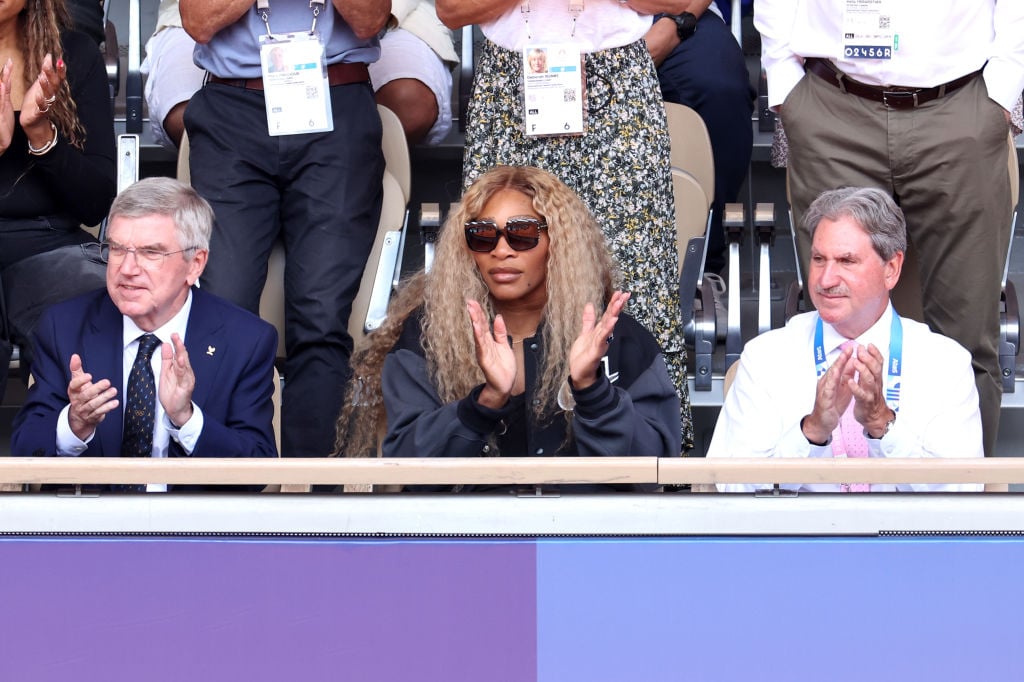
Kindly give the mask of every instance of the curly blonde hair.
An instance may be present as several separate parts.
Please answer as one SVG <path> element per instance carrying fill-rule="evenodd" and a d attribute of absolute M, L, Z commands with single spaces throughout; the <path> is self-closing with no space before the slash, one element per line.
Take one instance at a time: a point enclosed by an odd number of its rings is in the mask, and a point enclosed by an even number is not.
<path fill-rule="evenodd" d="M 549 238 L 543 334 L 545 352 L 533 410 L 538 418 L 554 413 L 560 393 L 568 394 L 569 352 L 578 335 L 584 306 L 590 301 L 599 314 L 615 289 L 617 274 L 603 234 L 590 211 L 573 191 L 548 172 L 533 167 L 497 166 L 477 179 L 450 213 L 440 233 L 431 271 L 418 273 L 405 282 L 390 305 L 387 319 L 383 326 L 366 337 L 352 356 L 353 376 L 337 426 L 336 452 L 344 456 L 375 456 L 376 443 L 386 424 L 381 394 L 381 371 L 384 359 L 397 340 L 409 315 L 422 308 L 421 342 L 425 352 L 428 372 L 442 401 L 447 403 L 462 399 L 485 380 L 477 362 L 473 332 L 464 302 L 468 298 L 477 299 L 492 320 L 496 312 L 484 281 L 465 242 L 464 223 L 477 217 L 491 198 L 502 190 L 515 190 L 531 198 L 533 209 L 547 221 Z"/>
<path fill-rule="evenodd" d="M 71 19 L 64 0 L 26 0 L 25 6 L 19 16 L 20 29 L 18 33 L 19 47 L 25 58 L 23 77 L 26 92 L 41 72 L 44 58 L 47 53 L 51 54 L 54 66 L 64 57 L 61 33 L 71 27 Z M 68 142 L 79 149 L 84 147 L 85 131 L 78 118 L 77 110 L 67 78 L 61 84 L 48 114 L 49 118 Z"/>

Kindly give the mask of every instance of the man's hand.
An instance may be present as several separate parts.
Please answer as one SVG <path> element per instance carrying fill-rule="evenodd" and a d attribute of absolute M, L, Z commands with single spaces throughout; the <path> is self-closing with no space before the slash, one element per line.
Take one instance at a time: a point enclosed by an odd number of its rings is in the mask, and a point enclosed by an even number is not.
<path fill-rule="evenodd" d="M 824 443 L 828 441 L 848 406 L 852 396 L 849 384 L 853 379 L 854 364 L 850 360 L 853 353 L 853 347 L 842 351 L 836 361 L 818 381 L 814 406 L 811 414 L 806 416 L 802 423 L 802 430 L 806 438 L 813 443 Z"/>
<path fill-rule="evenodd" d="M 84 441 L 93 435 L 98 424 L 105 418 L 107 414 L 118 407 L 117 391 L 106 378 L 94 383 L 91 374 L 84 372 L 81 357 L 77 354 L 72 354 L 69 364 L 71 376 L 67 391 L 70 404 L 69 417 L 69 425 L 71 430 L 80 440 Z"/>
<path fill-rule="evenodd" d="M 885 424 L 894 418 L 894 412 L 885 404 L 883 379 L 884 357 L 872 343 L 866 347 L 858 346 L 856 355 L 851 359 L 851 363 L 857 374 L 855 381 L 852 377 L 848 380 L 848 386 L 854 400 L 854 417 L 865 429 L 872 438 L 879 438 L 884 432 Z"/>
<path fill-rule="evenodd" d="M 159 391 L 159 400 L 172 424 L 177 427 L 184 425 L 192 415 L 193 408 L 191 400 L 195 385 L 195 376 L 189 362 L 188 353 L 179 335 L 174 333 L 171 344 L 164 343 L 161 347 L 162 364 Z"/>
<path fill-rule="evenodd" d="M 492 334 L 486 315 L 478 301 L 467 299 L 466 303 L 473 329 L 478 364 L 483 372 L 486 383 L 478 399 L 480 404 L 493 409 L 499 409 L 507 403 L 513 389 L 517 372 L 517 365 L 514 353 L 508 341 L 507 330 L 503 319 L 500 314 L 495 317 Z"/>

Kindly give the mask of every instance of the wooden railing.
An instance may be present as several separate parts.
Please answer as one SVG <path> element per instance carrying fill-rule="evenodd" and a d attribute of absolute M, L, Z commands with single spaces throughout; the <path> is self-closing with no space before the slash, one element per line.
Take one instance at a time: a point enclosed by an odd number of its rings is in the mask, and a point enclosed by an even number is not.
<path fill-rule="evenodd" d="M 282 485 L 291 490 L 308 485 L 365 485 L 466 484 L 514 485 L 557 484 L 664 484 L 769 483 L 776 482 L 837 483 L 853 480 L 866 483 L 979 483 L 1003 485 L 1024 482 L 1024 458 L 946 459 L 729 459 L 629 457 L 579 458 L 294 459 L 145 459 L 109 458 L 4 458 L 0 458 L 0 482 L 5 488 L 25 484 L 140 484 L 144 483 L 238 485 Z"/>

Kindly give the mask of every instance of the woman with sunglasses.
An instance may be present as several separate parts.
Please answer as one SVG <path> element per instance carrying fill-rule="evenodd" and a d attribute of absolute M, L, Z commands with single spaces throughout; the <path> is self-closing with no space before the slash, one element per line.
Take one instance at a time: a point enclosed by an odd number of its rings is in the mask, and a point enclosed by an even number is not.
<path fill-rule="evenodd" d="M 601 232 L 590 212 L 570 189 L 546 171 L 527 167 L 496 167 L 472 184 L 441 232 L 432 269 L 411 279 L 393 300 L 387 321 L 353 357 L 354 378 L 338 423 L 338 452 L 351 457 L 376 454 L 376 437 L 387 429 L 381 448 L 384 456 L 676 456 L 681 452 L 680 403 L 654 337 L 621 311 L 630 294 L 614 291 L 612 261 Z"/>
<path fill-rule="evenodd" d="M 437 16 L 452 30 L 476 23 L 484 38 L 477 43 L 471 97 L 466 114 L 463 189 L 495 165 L 530 165 L 550 171 L 580 196 L 600 224 L 621 274 L 623 288 L 633 292 L 627 310 L 654 335 L 664 351 L 669 370 L 684 405 L 684 442 L 692 447 L 692 427 L 686 376 L 686 352 L 679 300 L 679 275 L 667 122 L 656 70 L 644 39 L 658 12 L 680 12 L 690 5 L 706 5 L 710 0 L 473 0 L 436 0 Z M 546 76 L 534 75 L 530 56 L 546 49 Z"/>

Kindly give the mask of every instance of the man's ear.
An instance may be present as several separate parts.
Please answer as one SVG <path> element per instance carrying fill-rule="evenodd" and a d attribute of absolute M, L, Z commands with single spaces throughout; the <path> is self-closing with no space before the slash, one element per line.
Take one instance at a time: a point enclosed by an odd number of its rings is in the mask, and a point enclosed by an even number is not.
<path fill-rule="evenodd" d="M 891 291 L 896 285 L 899 280 L 901 273 L 905 255 L 903 251 L 897 251 L 891 259 L 884 264 L 884 273 L 886 288 Z"/>
<path fill-rule="evenodd" d="M 187 276 L 187 282 L 190 287 L 197 282 L 205 268 L 208 258 L 208 250 L 204 249 L 197 249 L 192 258 Z"/>

